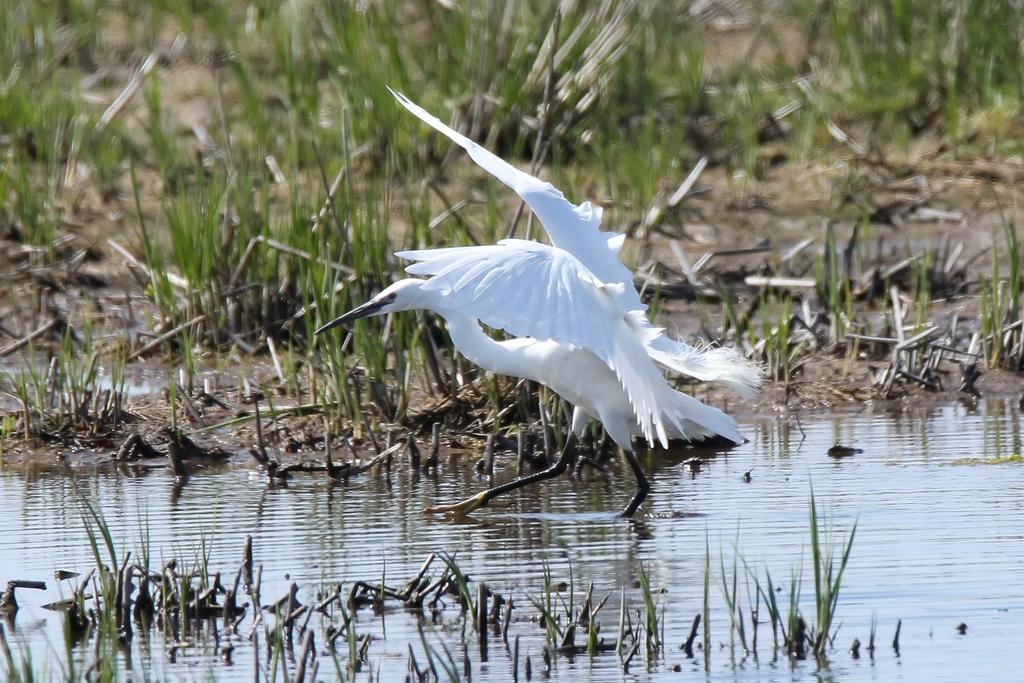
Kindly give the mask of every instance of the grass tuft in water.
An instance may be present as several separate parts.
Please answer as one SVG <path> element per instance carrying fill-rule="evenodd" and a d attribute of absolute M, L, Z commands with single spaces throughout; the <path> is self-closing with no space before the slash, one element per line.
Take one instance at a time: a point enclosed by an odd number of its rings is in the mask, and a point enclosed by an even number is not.
<path fill-rule="evenodd" d="M 819 525 L 819 510 L 812 490 L 809 505 L 811 546 L 815 593 L 815 614 L 816 620 L 808 635 L 815 655 L 820 657 L 824 655 L 829 644 L 830 632 L 835 616 L 839 598 L 843 575 L 850 557 L 857 527 L 855 522 L 846 539 L 837 545 L 833 543 L 830 530 Z"/>

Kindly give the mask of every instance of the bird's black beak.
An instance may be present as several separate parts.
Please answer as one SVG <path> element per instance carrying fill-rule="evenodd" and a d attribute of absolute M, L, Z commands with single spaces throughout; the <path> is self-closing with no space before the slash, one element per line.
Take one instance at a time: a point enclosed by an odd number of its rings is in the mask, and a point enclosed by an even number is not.
<path fill-rule="evenodd" d="M 335 319 L 323 325 L 315 330 L 314 334 L 318 335 L 334 327 L 365 317 L 372 315 L 388 302 L 385 301 L 370 300 Z"/>

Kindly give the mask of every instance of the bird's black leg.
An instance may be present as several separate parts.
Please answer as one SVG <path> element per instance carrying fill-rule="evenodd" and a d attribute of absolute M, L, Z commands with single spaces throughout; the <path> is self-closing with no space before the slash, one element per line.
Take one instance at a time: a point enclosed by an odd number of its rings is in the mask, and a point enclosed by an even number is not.
<path fill-rule="evenodd" d="M 566 472 L 575 455 L 577 438 L 574 432 L 570 430 L 558 461 L 542 471 L 490 488 L 460 502 L 452 504 L 425 508 L 424 512 L 430 514 L 451 512 L 465 514 L 484 506 L 499 495 L 527 486 L 534 483 L 559 476 Z"/>
<path fill-rule="evenodd" d="M 637 482 L 637 489 L 632 499 L 625 509 L 619 515 L 623 517 L 631 517 L 636 511 L 647 496 L 650 490 L 650 485 L 638 461 L 634 451 L 623 449 L 624 455 L 632 470 Z"/>

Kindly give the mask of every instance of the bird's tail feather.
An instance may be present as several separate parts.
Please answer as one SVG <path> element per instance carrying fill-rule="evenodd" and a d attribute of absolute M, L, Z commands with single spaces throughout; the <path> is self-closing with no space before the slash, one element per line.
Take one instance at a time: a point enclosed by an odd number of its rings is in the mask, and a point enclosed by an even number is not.
<path fill-rule="evenodd" d="M 693 441 L 715 436 L 720 436 L 739 444 L 742 440 L 736 421 L 721 410 L 703 403 L 694 397 L 687 394 L 670 389 L 671 394 L 664 397 L 664 415 L 671 436 Z"/>
<path fill-rule="evenodd" d="M 649 355 L 657 362 L 673 371 L 702 381 L 722 384 L 729 387 L 745 398 L 752 398 L 759 388 L 762 380 L 762 371 L 759 365 L 747 359 L 734 349 L 722 347 L 693 347 L 662 334 L 648 341 L 647 348 Z"/>

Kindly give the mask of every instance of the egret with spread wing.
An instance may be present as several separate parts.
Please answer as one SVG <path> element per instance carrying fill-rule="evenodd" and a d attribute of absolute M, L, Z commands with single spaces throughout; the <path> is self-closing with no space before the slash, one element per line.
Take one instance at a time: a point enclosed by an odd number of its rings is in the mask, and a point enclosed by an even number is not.
<path fill-rule="evenodd" d="M 396 97 L 406 108 L 466 149 L 476 162 L 518 193 L 539 217 L 553 244 L 510 239 L 494 245 L 399 252 L 396 256 L 415 261 L 406 271 L 429 279 L 409 278 L 396 282 L 364 304 L 322 327 L 316 332 L 366 316 L 413 309 L 431 310 L 445 319 L 454 346 L 465 357 L 492 372 L 524 378 L 546 385 L 574 406 L 571 429 L 558 462 L 542 472 L 491 488 L 456 504 L 427 509 L 431 512 L 470 512 L 501 494 L 566 471 L 577 441 L 591 418 L 599 420 L 612 440 L 623 450 L 638 482 L 638 490 L 623 514 L 633 514 L 650 488 L 632 450 L 633 435 L 667 447 L 670 439 L 700 440 L 718 435 L 738 444 L 741 438 L 734 420 L 721 411 L 671 388 L 654 362 L 697 379 L 724 383 L 748 394 L 756 389 L 760 370 L 734 352 L 721 349 L 697 349 L 672 339 L 649 322 L 629 271 L 617 258 L 624 236 L 599 231 L 600 211 L 588 205 L 574 206 L 554 187 L 514 168 L 397 93 Z M 489 337 L 480 323 L 516 337 L 502 342 Z"/>
<path fill-rule="evenodd" d="M 570 253 L 602 283 L 622 285 L 622 289 L 613 296 L 623 312 L 646 310 L 634 285 L 632 272 L 622 264 L 619 254 L 625 238 L 625 234 L 599 231 L 602 210 L 586 201 L 577 206 L 568 201 L 560 191 L 552 185 L 518 169 L 454 130 L 401 94 L 391 90 L 392 94 L 407 110 L 466 150 L 471 158 L 482 168 L 518 194 L 539 219 L 553 246 Z M 730 348 L 696 348 L 662 334 L 651 334 L 645 344 L 648 354 L 660 364 L 680 374 L 702 381 L 723 384 L 748 397 L 760 387 L 761 369 Z M 452 249 L 407 252 L 410 258 L 429 262 L 437 258 L 455 258 Z M 433 275 L 433 270 L 423 267 L 419 272 Z M 651 327 L 644 315 L 641 324 Z"/>

